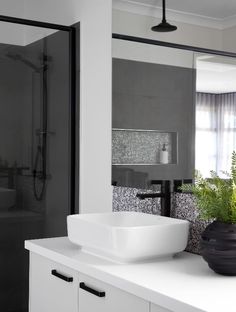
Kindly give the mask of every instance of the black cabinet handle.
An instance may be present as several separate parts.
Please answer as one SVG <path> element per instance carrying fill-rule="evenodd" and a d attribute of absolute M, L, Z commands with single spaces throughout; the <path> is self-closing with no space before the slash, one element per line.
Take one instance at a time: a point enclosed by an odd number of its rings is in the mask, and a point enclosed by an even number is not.
<path fill-rule="evenodd" d="M 57 269 L 56 271 L 55 269 L 51 271 L 51 274 L 67 282 L 73 282 L 73 277 L 68 277 L 58 272 L 57 273 Z"/>
<path fill-rule="evenodd" d="M 84 282 L 81 282 L 80 284 L 80 288 L 96 296 L 101 297 L 105 297 L 105 292 L 101 291 L 98 291 L 87 286 L 86 286 Z"/>

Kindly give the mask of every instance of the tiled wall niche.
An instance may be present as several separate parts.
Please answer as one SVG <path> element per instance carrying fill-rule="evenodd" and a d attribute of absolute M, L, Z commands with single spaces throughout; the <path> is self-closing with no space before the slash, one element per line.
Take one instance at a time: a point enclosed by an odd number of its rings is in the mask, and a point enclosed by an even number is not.
<path fill-rule="evenodd" d="M 199 254 L 200 252 L 200 240 L 201 234 L 209 223 L 205 221 L 200 220 L 194 197 L 190 194 L 176 193 L 172 193 L 171 216 L 175 218 L 184 219 L 190 221 L 190 229 L 188 243 L 186 250 L 192 253 Z M 113 187 L 113 211 L 134 211 L 147 213 L 160 215 L 161 208 L 160 205 L 160 199 L 149 199 L 141 200 L 136 197 L 136 193 L 153 193 L 153 190 L 147 190 L 124 187 Z"/>
<path fill-rule="evenodd" d="M 168 153 L 168 164 L 177 164 L 177 132 L 165 132 L 153 130 L 124 129 L 112 129 L 112 164 L 115 165 L 129 164 L 134 165 L 155 165 L 160 164 L 160 153 L 162 148 L 164 144 Z"/>

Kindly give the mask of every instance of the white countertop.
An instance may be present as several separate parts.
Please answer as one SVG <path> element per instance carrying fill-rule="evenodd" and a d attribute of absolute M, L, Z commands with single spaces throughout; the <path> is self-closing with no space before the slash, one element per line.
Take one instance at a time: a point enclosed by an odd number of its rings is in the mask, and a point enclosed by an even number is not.
<path fill-rule="evenodd" d="M 26 249 L 76 270 L 80 272 L 101 280 L 130 293 L 175 312 L 198 312 L 202 311 L 215 312 L 236 312 L 236 277 L 227 277 L 216 274 L 208 268 L 207 263 L 199 256 L 184 252 L 180 254 L 173 259 L 167 260 L 161 260 L 143 263 L 129 264 L 119 264 L 81 252 L 79 247 L 69 242 L 68 238 L 63 237 L 61 238 L 55 238 L 26 241 L 25 244 Z"/>

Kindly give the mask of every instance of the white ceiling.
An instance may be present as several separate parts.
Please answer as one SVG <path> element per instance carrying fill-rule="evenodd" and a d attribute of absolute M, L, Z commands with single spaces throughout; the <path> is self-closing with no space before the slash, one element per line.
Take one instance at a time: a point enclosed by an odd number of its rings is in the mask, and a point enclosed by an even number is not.
<path fill-rule="evenodd" d="M 197 75 L 197 79 L 196 88 L 198 92 L 212 93 L 216 93 L 218 94 L 223 93 L 236 92 L 236 60 L 229 58 L 225 57 L 204 55 L 200 55 L 197 59 L 196 63 Z"/>
<path fill-rule="evenodd" d="M 236 25 L 236 0 L 166 0 L 167 14 L 167 20 L 180 22 L 187 23 L 219 29 L 225 29 Z M 116 9 L 142 15 L 157 17 L 161 18 L 162 12 L 162 0 L 113 0 L 113 9 Z"/>
<path fill-rule="evenodd" d="M 213 18 L 222 19 L 228 18 L 236 15 L 236 0 L 166 0 L 167 9 L 188 13 L 205 16 Z M 162 0 L 134 0 L 133 2 L 154 6 L 161 7 L 162 3 Z"/>

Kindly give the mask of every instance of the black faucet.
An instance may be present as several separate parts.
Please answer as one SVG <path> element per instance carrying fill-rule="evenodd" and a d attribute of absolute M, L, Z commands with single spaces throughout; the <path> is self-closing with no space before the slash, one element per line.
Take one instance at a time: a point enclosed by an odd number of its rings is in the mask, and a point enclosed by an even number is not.
<path fill-rule="evenodd" d="M 136 196 L 141 200 L 143 200 L 149 198 L 161 198 L 161 215 L 164 216 L 170 217 L 171 205 L 171 198 L 170 185 L 170 181 L 168 180 L 151 180 L 151 184 L 154 185 L 161 185 L 161 192 L 157 193 L 137 193 Z"/>
<path fill-rule="evenodd" d="M 160 198 L 164 197 L 164 194 L 160 193 L 139 193 L 136 195 L 139 199 L 143 200 L 149 198 Z"/>

